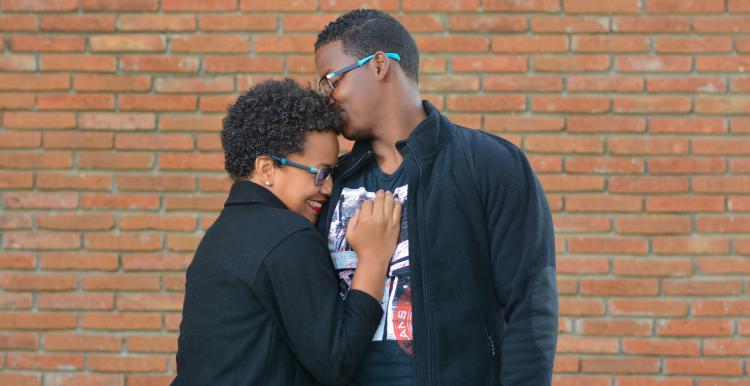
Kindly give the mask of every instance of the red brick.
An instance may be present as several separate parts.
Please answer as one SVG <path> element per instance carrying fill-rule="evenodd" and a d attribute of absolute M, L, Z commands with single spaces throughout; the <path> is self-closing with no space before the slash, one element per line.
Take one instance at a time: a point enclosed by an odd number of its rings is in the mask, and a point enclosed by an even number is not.
<path fill-rule="evenodd" d="M 157 92 L 166 93 L 203 93 L 230 92 L 234 91 L 234 79 L 230 77 L 217 77 L 205 78 L 199 77 L 195 78 L 173 77 L 168 78 L 157 78 L 154 85 Z"/>
<path fill-rule="evenodd" d="M 696 102 L 695 111 L 698 113 L 715 114 L 745 114 L 750 108 L 750 99 L 746 98 L 730 97 L 697 97 Z"/>
<path fill-rule="evenodd" d="M 521 116 L 492 116 L 485 116 L 485 122 L 484 129 L 488 131 L 499 132 L 539 132 L 562 131 L 564 127 L 564 119 L 553 117 L 539 117 L 531 116 L 527 117 Z"/>
<path fill-rule="evenodd" d="M 741 155 L 750 154 L 750 140 L 744 139 L 728 139 L 694 139 L 692 142 L 694 153 L 699 154 L 733 155 Z"/>
<path fill-rule="evenodd" d="M 158 291 L 161 286 L 159 275 L 145 275 L 123 274 L 107 274 L 105 275 L 91 275 L 82 277 L 81 284 L 83 289 L 89 291 Z"/>
<path fill-rule="evenodd" d="M 0 90 L 9 90 L 13 91 L 24 90 L 67 90 L 70 85 L 70 76 L 66 74 L 14 74 L 6 73 L 0 75 Z M 18 115 L 22 114 L 32 118 L 34 115 L 51 114 L 49 113 L 5 113 L 4 118 L 7 126 L 8 116 L 12 114 Z"/>
<path fill-rule="evenodd" d="M 696 68 L 698 72 L 745 72 L 746 68 L 750 67 L 750 57 L 744 56 L 730 56 L 726 57 L 718 56 L 710 56 L 700 57 L 700 56 L 696 58 Z"/>
<path fill-rule="evenodd" d="M 439 16 L 434 15 L 413 14 L 409 15 L 401 15 L 403 16 L 393 15 L 406 29 L 412 33 L 421 32 L 439 32 L 443 31 L 443 22 Z M 310 32 L 318 32 L 325 26 L 321 26 L 321 28 L 310 30 Z M 426 58 L 420 58 L 420 61 L 424 59 Z"/>
<path fill-rule="evenodd" d="M 199 170 L 204 171 L 219 171 L 224 170 L 224 154 L 161 154 L 159 160 L 159 168 L 163 170 L 191 170 L 195 171 Z"/>
<path fill-rule="evenodd" d="M 250 41 L 248 37 L 233 35 L 210 34 L 212 35 L 191 35 L 172 38 L 171 47 L 172 52 L 179 53 L 199 53 L 203 52 L 210 53 L 249 53 Z M 256 39 L 260 39 L 259 35 Z"/>
<path fill-rule="evenodd" d="M 545 12 L 547 13 L 556 12 L 561 11 L 560 0 L 532 0 L 520 2 L 515 0 L 486 0 L 483 2 L 485 11 L 516 12 Z"/>
<path fill-rule="evenodd" d="M 560 336 L 558 340 L 557 349 L 557 353 L 606 353 L 613 354 L 619 352 L 619 344 L 617 339 L 609 338 L 574 337 L 570 336 Z"/>
<path fill-rule="evenodd" d="M 721 158 L 695 157 L 690 158 L 673 157 L 669 158 L 652 158 L 648 160 L 648 164 L 649 172 L 656 174 L 707 174 L 722 173 L 726 171 L 726 165 L 725 160 Z"/>
<path fill-rule="evenodd" d="M 15 169 L 59 169 L 70 168 L 72 165 L 72 160 L 71 153 L 67 152 L 58 152 L 50 151 L 43 153 L 15 152 L 4 151 L 0 155 L 0 167 Z M 8 177 L 12 176 L 17 183 L 23 182 L 23 185 L 26 185 L 26 177 L 21 174 L 15 174 L 11 175 L 4 175 L 3 180 L 8 183 Z"/>
<path fill-rule="evenodd" d="M 52 373 L 44 375 L 49 385 L 60 386 L 125 386 L 124 375 L 112 374 L 59 374 Z"/>
<path fill-rule="evenodd" d="M 740 217 L 713 217 L 701 216 L 696 218 L 696 231 L 703 233 L 750 233 L 750 218 Z"/>
<path fill-rule="evenodd" d="M 199 180 L 200 192 L 229 192 L 231 186 L 233 182 L 229 176 L 225 175 L 218 176 L 200 176 Z"/>
<path fill-rule="evenodd" d="M 143 233 L 137 234 L 121 234 L 117 235 L 107 234 L 98 234 L 90 233 L 85 235 L 85 247 L 90 250 L 107 251 L 152 251 L 161 249 L 162 245 L 162 239 L 160 235 Z"/>
<path fill-rule="evenodd" d="M 628 338 L 623 340 L 623 354 L 647 355 L 670 356 L 698 356 L 700 352 L 700 343 L 694 340 L 670 339 L 654 339 Z"/>
<path fill-rule="evenodd" d="M 315 37 L 311 35 L 257 35 L 254 41 L 253 50 L 258 53 L 299 53 L 309 51 L 313 46 L 315 41 Z"/>
<path fill-rule="evenodd" d="M 630 72 L 689 72 L 692 68 L 692 58 L 689 56 L 664 55 L 658 56 L 649 55 L 651 56 L 619 56 L 615 58 L 615 69 L 619 72 L 629 73 Z"/>
<path fill-rule="evenodd" d="M 56 291 L 77 289 L 76 276 L 73 274 L 51 274 L 7 273 L 0 276 L 0 284 L 5 290 L 12 291 Z"/>
<path fill-rule="evenodd" d="M 664 360 L 664 371 L 668 374 L 695 375 L 709 375 L 738 376 L 743 374 L 742 361 L 737 359 L 688 359 L 670 358 Z"/>
<path fill-rule="evenodd" d="M 195 195 L 172 195 L 165 198 L 165 206 L 167 211 L 178 210 L 194 210 L 217 211 L 222 208 L 226 200 L 226 195 L 208 195 L 204 194 L 199 196 Z"/>
<path fill-rule="evenodd" d="M 100 355 L 89 355 L 88 360 L 88 366 L 90 370 L 97 372 L 110 372 L 117 373 L 140 372 L 166 372 L 168 364 L 166 357 L 156 356 L 136 356 Z"/>
<path fill-rule="evenodd" d="M 113 135 L 109 133 L 75 132 L 64 132 L 44 132 L 44 148 L 49 149 L 105 149 L 112 148 L 113 140 Z"/>
<path fill-rule="evenodd" d="M 4 293 L 0 294 L 0 306 L 4 311 L 11 310 L 31 310 L 33 303 L 33 299 L 31 294 L 27 293 L 12 293 L 8 291 L 4 291 Z M 0 360 L 0 364 L 2 364 L 2 360 Z"/>
<path fill-rule="evenodd" d="M 611 230 L 610 219 L 601 216 L 557 215 L 553 217 L 556 232 L 605 232 Z M 591 259 L 585 259 L 588 261 Z"/>
<path fill-rule="evenodd" d="M 24 312 L 4 312 L 0 314 L 0 328 L 11 330 L 55 330 L 76 328 L 76 316 L 74 313 L 48 312 L 36 312 L 32 313 Z"/>
<path fill-rule="evenodd" d="M 60 369 L 73 370 L 82 370 L 84 366 L 84 357 L 80 354 L 47 354 L 25 353 L 10 353 L 7 360 L 8 368 L 16 369 L 37 370 L 56 370 Z"/>
<path fill-rule="evenodd" d="M 539 33 L 584 33 L 609 32 L 609 19 L 605 17 L 566 16 L 562 17 L 558 16 L 532 16 L 531 21 L 531 31 Z"/>
<path fill-rule="evenodd" d="M 521 96 L 511 95 L 507 96 L 503 95 L 474 95 L 472 96 L 450 96 L 448 99 L 448 108 L 452 110 L 472 112 L 484 112 L 489 111 L 493 112 L 504 111 L 520 111 L 525 109 L 525 97 Z"/>
<path fill-rule="evenodd" d="M 60 54 L 49 54 L 47 55 L 41 55 L 39 60 L 41 71 L 45 71 L 56 72 L 60 71 L 71 72 L 115 72 L 117 67 L 117 61 L 115 56 L 111 55 L 82 55 Z"/>
<path fill-rule="evenodd" d="M 5 15 L 0 15 L 0 31 L 22 31 L 33 32 L 37 30 L 37 14 L 7 14 Z M 34 8 L 29 10 L 37 11 L 40 9 Z M 46 1 L 40 3 L 45 4 L 50 3 Z M 24 1 L 25 4 L 29 4 L 29 1 Z M 37 3 L 35 6 L 40 6 Z"/>
<path fill-rule="evenodd" d="M 577 196 L 570 196 L 566 197 L 565 207 L 567 211 L 572 212 L 640 212 L 643 208 L 642 197 L 622 196 L 608 196 L 600 195 L 596 196 L 584 195 Z"/>
<path fill-rule="evenodd" d="M 80 323 L 80 327 L 85 329 L 100 330 L 160 330 L 162 327 L 162 318 L 160 314 L 142 313 L 103 313 L 89 312 L 81 315 Z"/>
<path fill-rule="evenodd" d="M 82 169 L 120 169 L 124 170 L 133 169 L 151 169 L 153 162 L 153 155 L 145 153 L 135 153 L 131 152 L 127 153 L 107 152 L 78 152 L 78 167 Z"/>
<path fill-rule="evenodd" d="M 223 56 L 206 56 L 204 59 L 204 71 L 211 73 L 253 73 L 257 72 L 264 73 L 272 73 L 281 72 L 283 68 L 284 62 L 282 58 L 270 57 Z"/>
<path fill-rule="evenodd" d="M 153 95 L 131 94 L 120 94 L 118 98 L 119 107 L 120 111 L 194 111 L 197 106 L 197 97 L 192 95 Z"/>
<path fill-rule="evenodd" d="M 240 0 L 240 10 L 247 11 L 273 11 L 277 12 L 284 11 L 310 11 L 315 10 L 317 6 L 317 2 L 313 0 L 301 0 L 281 1 L 277 0 L 273 1 L 245 0 Z M 336 2 L 335 4 L 339 4 L 343 2 Z M 353 7 L 344 9 L 348 10 Z"/>
<path fill-rule="evenodd" d="M 627 316 L 662 317 L 685 317 L 688 313 L 688 303 L 684 301 L 652 299 L 613 299 L 609 301 L 609 311 L 612 316 Z"/>
<path fill-rule="evenodd" d="M 724 13 L 724 0 L 703 0 L 695 2 L 675 0 L 648 0 L 648 11 L 651 13 Z"/>
<path fill-rule="evenodd" d="M 118 309 L 125 311 L 179 311 L 182 309 L 183 301 L 183 295 L 179 294 L 118 294 Z"/>
<path fill-rule="evenodd" d="M 17 35 L 9 37 L 9 47 L 12 51 L 19 52 L 81 52 L 85 50 L 85 38 L 80 36 L 67 36 L 45 35 Z"/>
<path fill-rule="evenodd" d="M 219 114 L 187 115 L 170 115 L 166 114 L 159 117 L 159 129 L 162 131 L 206 131 L 217 132 L 221 130 L 221 121 L 223 116 Z"/>
<path fill-rule="evenodd" d="M 196 149 L 203 151 L 221 151 L 222 149 L 220 138 L 218 135 L 210 134 L 197 134 L 197 144 Z M 339 137 L 339 141 L 341 141 L 343 137 Z M 344 147 L 340 145 L 342 148 Z"/>
<path fill-rule="evenodd" d="M 602 191 L 604 190 L 605 182 L 604 178 L 600 176 L 580 176 L 558 175 L 544 175 L 539 178 L 546 192 L 581 192 Z"/>
<path fill-rule="evenodd" d="M 533 66 L 534 70 L 544 72 L 562 72 L 566 73 L 603 71 L 610 68 L 610 60 L 608 56 L 602 55 L 571 55 L 569 56 L 538 56 L 533 59 Z"/>
<path fill-rule="evenodd" d="M 552 92 L 557 91 L 562 91 L 563 86 L 562 79 L 558 77 L 542 76 L 486 76 L 483 83 L 485 90 L 492 91 L 537 91 L 541 92 L 546 91 Z M 457 85 L 465 85 L 469 84 L 465 77 L 461 78 L 455 78 Z M 420 78 L 423 86 L 425 77 Z M 440 89 L 431 91 L 449 91 Z M 462 90 L 465 91 L 472 91 L 470 90 Z"/>
<path fill-rule="evenodd" d="M 158 0 L 82 0 L 82 5 L 84 10 L 107 11 L 154 11 L 158 9 Z"/>
<path fill-rule="evenodd" d="M 541 36 L 510 36 L 494 37 L 492 41 L 492 51 L 498 53 L 542 53 L 565 52 L 568 48 L 568 41 L 566 36 L 558 35 L 545 35 Z"/>
<path fill-rule="evenodd" d="M 0 57 L 0 70 L 5 71 L 37 71 L 38 69 L 35 56 L 31 55 L 11 55 L 7 56 Z M 0 49 L 2 46 L 0 43 Z"/>
<path fill-rule="evenodd" d="M 699 317 L 708 316 L 718 317 L 727 316 L 745 317 L 750 316 L 750 303 L 746 300 L 729 300 L 725 301 L 715 300 L 708 300 L 702 301 L 693 301 L 693 309 L 694 315 Z M 746 350 L 750 350 L 750 346 L 744 349 Z M 717 354 L 719 350 L 716 350 Z"/>
<path fill-rule="evenodd" d="M 527 25 L 526 18 L 521 16 L 451 16 L 449 20 L 449 27 L 452 31 L 475 32 L 491 33 L 508 32 L 522 32 L 527 30 Z"/>
<path fill-rule="evenodd" d="M 186 279 L 185 275 L 181 274 L 175 274 L 171 275 L 164 275 L 164 288 L 168 291 L 178 291 L 183 292 L 185 289 Z"/>
<path fill-rule="evenodd" d="M 724 211 L 724 201 L 723 197 L 715 196 L 665 196 L 663 197 L 648 197 L 646 200 L 646 209 L 650 212 L 674 212 L 678 213 L 703 212 L 720 212 Z"/>
<path fill-rule="evenodd" d="M 42 309 L 56 310 L 54 309 L 71 310 L 75 309 L 80 310 L 110 310 L 114 308 L 114 294 L 71 293 L 58 293 L 56 294 L 39 294 L 37 306 Z"/>
<path fill-rule="evenodd" d="M 119 223 L 120 229 L 125 230 L 134 230 L 138 231 L 151 230 L 176 231 L 191 231 L 196 229 L 197 220 L 194 216 L 176 215 L 150 214 L 144 214 L 142 215 L 121 215 Z"/>
<path fill-rule="evenodd" d="M 598 376 L 584 375 L 573 375 L 567 376 L 559 375 L 555 375 L 554 380 L 554 385 L 557 386 L 610 386 L 611 382 L 609 377 Z"/>
<path fill-rule="evenodd" d="M 169 251 L 184 252 L 192 252 L 196 250 L 200 242 L 201 238 L 200 236 L 191 235 L 173 234 L 168 234 L 167 237 L 167 248 Z"/>
<path fill-rule="evenodd" d="M 127 191 L 194 191 L 196 187 L 195 177 L 188 175 L 141 175 L 130 174 L 126 175 L 121 175 L 117 177 L 117 185 L 119 190 L 124 192 Z"/>
<path fill-rule="evenodd" d="M 42 15 L 40 27 L 42 31 L 80 32 L 111 32 L 115 30 L 115 15 Z"/>
<path fill-rule="evenodd" d="M 41 254 L 40 263 L 40 267 L 45 270 L 69 270 L 84 271 L 88 270 L 107 271 L 113 271 L 117 269 L 119 264 L 117 254 L 111 253 L 70 252 L 50 252 Z M 85 285 L 83 288 L 86 289 Z"/>
<path fill-rule="evenodd" d="M 160 202 L 158 195 L 148 194 L 116 194 L 94 193 L 83 193 L 81 199 L 82 207 L 88 209 L 108 209 L 131 210 L 154 210 L 159 208 Z"/>
<path fill-rule="evenodd" d="M 123 268 L 127 271 L 148 271 L 155 270 L 162 271 L 166 270 L 171 271 L 177 270 L 184 271 L 192 260 L 193 254 L 177 254 L 173 253 L 167 254 L 151 254 L 123 254 Z"/>
<path fill-rule="evenodd" d="M 658 373 L 660 366 L 660 362 L 658 358 L 583 358 L 581 364 L 582 371 L 588 373 L 602 373 L 611 374 L 615 373 L 619 374 Z"/>
<path fill-rule="evenodd" d="M 562 137 L 540 136 L 533 136 L 525 139 L 524 143 L 526 150 L 530 152 L 549 153 L 572 153 L 576 154 L 583 153 L 602 153 L 603 149 L 603 140 L 600 138 L 582 137 L 578 136 Z"/>
<path fill-rule="evenodd" d="M 689 191 L 689 182 L 687 177 L 630 177 L 624 176 L 622 177 L 610 177 L 608 183 L 609 191 L 615 193 L 659 193 L 666 192 L 670 193 L 685 192 Z"/>
<path fill-rule="evenodd" d="M 488 38 L 471 36 L 448 36 L 442 37 L 426 36 L 416 37 L 418 49 L 422 52 L 428 52 L 432 53 L 441 52 L 484 52 L 488 50 L 490 42 Z M 498 45 L 501 43 L 494 43 Z"/>
<path fill-rule="evenodd" d="M 33 254 L 11 253 L 0 253 L 0 268 L 7 269 L 30 270 L 36 268 L 35 257 Z"/>
<path fill-rule="evenodd" d="M 585 173 L 608 174 L 625 174 L 642 173 L 644 169 L 644 165 L 643 160 L 632 158 L 596 157 L 571 157 L 566 160 L 565 171 L 572 173 Z"/>
<path fill-rule="evenodd" d="M 0 173 L 0 189 L 29 189 L 33 187 L 33 173 Z M 3 163 L 1 158 L 0 163 Z"/>
<path fill-rule="evenodd" d="M 252 14 L 230 15 L 221 14 L 217 15 L 200 15 L 199 24 L 201 30 L 206 31 L 272 31 L 276 30 L 277 26 L 276 18 L 263 14 Z M 316 32 L 322 29 L 324 25 L 316 30 Z M 315 17 L 315 15 L 305 14 L 311 17 Z M 290 16 L 284 16 L 285 18 Z"/>
<path fill-rule="evenodd" d="M 195 2 L 180 0 L 161 0 L 161 7 L 163 11 L 195 11 L 199 12 L 216 11 L 225 11 L 238 9 L 236 0 L 203 0 Z"/>
<path fill-rule="evenodd" d="M 437 76 L 429 75 L 420 76 L 420 82 L 419 87 L 422 92 L 452 92 L 479 91 L 479 78 L 475 76 L 453 76 L 441 75 Z M 485 83 L 485 89 L 489 91 L 496 91 L 495 86 L 486 82 Z"/>
<path fill-rule="evenodd" d="M 642 217 L 620 217 L 616 219 L 616 232 L 622 234 L 687 234 L 691 232 L 691 222 L 690 218 L 673 216 L 658 216 L 650 215 Z"/>
<path fill-rule="evenodd" d="M 659 259 L 651 258 L 647 259 L 637 258 L 619 258 L 614 261 L 614 273 L 619 276 L 647 276 L 670 277 L 689 276 L 692 272 L 692 261 L 685 259 Z"/>
<path fill-rule="evenodd" d="M 37 215 L 37 227 L 41 229 L 64 230 L 108 230 L 114 228 L 114 218 L 112 214 L 108 213 L 52 213 L 54 214 Z"/>
<path fill-rule="evenodd" d="M 534 96 L 531 103 L 532 111 L 537 112 L 551 112 L 588 113 L 600 113 L 609 111 L 610 107 L 610 102 L 608 98 L 575 96 Z"/>
<path fill-rule="evenodd" d="M 128 385 L 133 386 L 156 386 L 169 384 L 173 379 L 173 375 L 136 375 L 127 375 Z"/>
<path fill-rule="evenodd" d="M 453 70 L 457 72 L 526 72 L 528 59 L 524 57 L 514 56 L 496 56 L 491 57 L 473 56 L 463 56 L 452 58 L 453 66 Z"/>
<path fill-rule="evenodd" d="M 630 97 L 622 96 L 614 98 L 613 111 L 619 113 L 687 113 L 691 111 L 692 107 L 692 99 L 688 97 L 668 96 L 634 96 Z"/>
<path fill-rule="evenodd" d="M 641 78 L 631 77 L 615 77 L 593 76 L 572 76 L 568 78 L 567 87 L 569 92 L 575 92 L 641 92 L 644 88 L 644 82 Z"/>
<path fill-rule="evenodd" d="M 30 93 L 7 93 L 5 94 L 0 94 L 0 109 L 5 110 L 18 110 L 33 109 L 35 102 L 35 95 Z M 0 141 L 0 148 L 6 147 L 10 147 L 6 141 Z M 13 133 L 0 133 L 0 136 L 9 137 L 13 135 Z M 0 70 L 2 69 L 2 65 L 0 63 Z M 5 139 L 7 138 L 0 137 L 0 139 Z"/>
<path fill-rule="evenodd" d="M 139 336 L 128 336 L 126 339 L 126 343 L 128 352 L 157 353 L 177 353 L 177 336 L 165 336 L 143 335 Z"/>
<path fill-rule="evenodd" d="M 684 78 L 662 77 L 658 78 L 654 77 L 647 80 L 647 88 L 649 93 L 722 93 L 726 91 L 726 84 L 725 79 L 713 77 L 698 77 Z"/>
<path fill-rule="evenodd" d="M 647 37 L 635 36 L 608 36 L 595 35 L 593 36 L 577 36 L 572 38 L 572 50 L 575 52 L 629 52 L 644 52 L 649 50 L 649 42 Z"/>
<path fill-rule="evenodd" d="M 610 138 L 608 141 L 608 149 L 610 153 L 619 155 L 632 154 L 660 155 L 663 154 L 687 154 L 689 149 L 689 143 L 687 139 L 679 138 L 640 138 L 636 139 L 622 138 Z"/>
<path fill-rule="evenodd" d="M 750 32 L 750 17 L 743 16 L 720 15 L 722 16 L 715 16 L 695 17 L 693 23 L 694 27 L 697 32 L 723 32 L 727 33 L 740 32 Z"/>
<path fill-rule="evenodd" d="M 578 325 L 580 332 L 586 335 L 603 336 L 642 336 L 651 335 L 652 327 L 652 321 L 648 320 L 611 320 L 588 319 L 584 320 L 580 320 Z"/>
<path fill-rule="evenodd" d="M 237 99 L 234 95 L 228 96 L 207 96 L 205 95 L 200 97 L 199 104 L 199 110 L 202 112 L 226 112 L 229 106 L 231 106 Z M 221 145 L 217 149 L 221 149 Z"/>
<path fill-rule="evenodd" d="M 198 57 L 178 56 L 148 55 L 122 55 L 120 61 L 120 66 L 124 71 L 145 72 L 164 72 L 193 73 L 197 72 L 200 60 Z"/>
<path fill-rule="evenodd" d="M 727 132 L 727 126 L 726 121 L 722 118 L 674 118 L 650 117 L 649 129 L 653 133 L 665 134 L 663 133 L 676 134 L 719 134 Z"/>
<path fill-rule="evenodd" d="M 738 197 L 730 196 L 728 200 L 728 209 L 735 211 L 746 211 L 744 212 L 750 211 L 750 198 L 746 197 Z"/>
<path fill-rule="evenodd" d="M 479 10 L 480 0 L 462 0 L 447 2 L 439 0 L 403 0 L 403 10 L 409 12 L 421 12 L 425 11 L 434 12 L 475 12 Z M 393 10 L 398 9 L 398 2 L 392 0 L 388 2 L 392 6 L 386 8 Z M 332 0 L 323 0 L 323 4 L 336 4 L 340 1 Z M 359 3 L 351 0 L 352 5 Z M 382 7 L 378 7 L 379 9 L 383 9 Z M 350 9 L 348 7 L 343 9 Z M 325 6 L 323 9 L 327 9 Z"/>
<path fill-rule="evenodd" d="M 580 299 L 568 299 L 564 298 L 560 300 L 560 314 L 564 316 L 603 316 L 605 312 L 605 306 L 600 300 Z"/>
<path fill-rule="evenodd" d="M 665 295 L 672 296 L 706 296 L 739 295 L 742 291 L 742 283 L 739 281 L 732 281 L 724 280 L 720 281 L 712 280 L 702 280 L 693 279 L 689 280 L 664 280 L 662 284 L 662 290 Z"/>
<path fill-rule="evenodd" d="M 596 237 L 573 237 L 568 240 L 568 246 L 569 252 L 587 254 L 628 254 L 643 255 L 647 253 L 648 243 L 646 239 L 632 238 Z M 646 288 L 642 287 L 634 290 L 643 290 L 651 293 L 653 288 Z M 615 285 L 615 281 L 608 284 Z"/>
<path fill-rule="evenodd" d="M 679 53 L 719 53 L 732 51 L 732 40 L 728 37 L 702 37 L 698 38 L 682 37 L 656 37 L 654 43 L 654 49 L 656 53 L 666 53 L 670 54 Z"/>
<path fill-rule="evenodd" d="M 147 113 L 121 113 L 113 112 L 111 113 L 81 113 L 79 116 L 79 127 L 83 129 L 118 130 L 150 130 L 155 128 L 155 115 Z"/>
<path fill-rule="evenodd" d="M 733 176 L 731 177 L 694 177 L 692 185 L 693 191 L 701 193 L 745 193 L 750 191 L 750 177 Z"/>
<path fill-rule="evenodd" d="M 34 333 L 10 332 L 0 333 L 0 349 L 7 350 L 38 350 L 40 346 L 38 335 Z"/>
<path fill-rule="evenodd" d="M 598 13 L 602 14 L 623 13 L 641 13 L 641 2 L 638 0 L 611 0 L 604 2 L 592 2 L 585 0 L 563 0 L 564 8 L 565 12 L 569 14 L 578 13 Z"/>
<path fill-rule="evenodd" d="M 626 16 L 614 17 L 612 20 L 612 29 L 617 32 L 624 33 L 647 33 L 670 32 L 674 33 L 690 31 L 690 21 L 687 17 L 669 16 L 646 16 L 640 15 L 638 16 Z"/>
<path fill-rule="evenodd" d="M 115 137 L 115 148 L 126 150 L 193 150 L 193 141 L 192 136 L 180 134 L 117 134 Z"/>
<path fill-rule="evenodd" d="M 77 207 L 78 203 L 78 197 L 77 193 L 52 193 L 30 192 L 10 192 L 4 194 L 4 202 L 5 208 L 28 209 L 72 209 Z"/>

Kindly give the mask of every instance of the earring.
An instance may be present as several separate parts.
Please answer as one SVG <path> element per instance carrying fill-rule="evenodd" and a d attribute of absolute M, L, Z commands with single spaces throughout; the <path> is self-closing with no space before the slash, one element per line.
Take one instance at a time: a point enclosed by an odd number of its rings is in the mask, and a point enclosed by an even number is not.
<path fill-rule="evenodd" d="M 271 182 L 269 181 L 265 181 L 266 186 L 271 186 Z"/>

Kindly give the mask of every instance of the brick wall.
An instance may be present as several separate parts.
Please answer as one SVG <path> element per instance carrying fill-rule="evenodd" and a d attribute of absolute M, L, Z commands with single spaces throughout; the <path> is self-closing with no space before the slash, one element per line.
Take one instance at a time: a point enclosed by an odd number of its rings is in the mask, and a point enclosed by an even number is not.
<path fill-rule="evenodd" d="M 414 34 L 422 53 L 421 89 L 426 97 L 460 123 L 500 134 L 525 149 L 546 188 L 557 230 L 561 323 L 555 385 L 630 386 L 737 386 L 750 384 L 750 134 L 750 34 L 750 0 L 387 0 L 363 2 L 340 0 L 251 1 L 247 0 L 1 0 L 0 5 L 0 301 L 0 385 L 167 385 L 172 378 L 185 269 L 204 230 L 212 223 L 228 190 L 217 133 L 224 108 L 244 89 L 258 80 L 288 74 L 305 82 L 314 78 L 312 47 L 316 31 L 344 11 L 363 4 L 393 12 Z"/>

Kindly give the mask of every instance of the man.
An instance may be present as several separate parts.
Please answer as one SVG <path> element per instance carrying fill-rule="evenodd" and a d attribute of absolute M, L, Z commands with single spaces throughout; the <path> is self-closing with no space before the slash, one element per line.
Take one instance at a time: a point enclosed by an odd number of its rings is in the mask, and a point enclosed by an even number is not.
<path fill-rule="evenodd" d="M 352 152 L 340 158 L 334 173 L 334 188 L 317 226 L 327 238 L 341 286 L 341 296 L 345 296 L 358 258 L 344 242 L 346 223 L 359 202 L 379 189 L 394 191 L 404 205 L 401 236 L 389 270 L 382 304 L 385 314 L 367 352 L 350 382 L 355 385 L 473 385 L 538 386 L 551 384 L 557 329 L 557 300 L 553 227 L 549 209 L 542 189 L 522 152 L 509 142 L 486 133 L 456 126 L 420 97 L 418 89 L 419 54 L 413 38 L 400 23 L 386 13 L 373 10 L 352 10 L 320 31 L 315 47 L 315 58 L 321 92 L 329 96 L 341 112 L 344 121 L 343 136 L 356 142 Z"/>

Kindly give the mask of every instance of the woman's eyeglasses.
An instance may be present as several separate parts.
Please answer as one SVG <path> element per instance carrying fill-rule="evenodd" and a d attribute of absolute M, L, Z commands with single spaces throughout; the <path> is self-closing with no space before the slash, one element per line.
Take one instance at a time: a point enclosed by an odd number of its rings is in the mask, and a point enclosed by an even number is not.
<path fill-rule="evenodd" d="M 315 175 L 314 182 L 315 186 L 322 186 L 330 176 L 332 171 L 332 167 L 327 167 L 316 168 L 305 165 L 288 160 L 288 159 L 275 156 L 269 156 L 274 160 L 282 165 L 286 165 L 298 168 L 309 172 Z"/>

